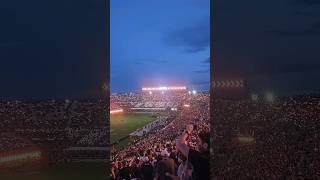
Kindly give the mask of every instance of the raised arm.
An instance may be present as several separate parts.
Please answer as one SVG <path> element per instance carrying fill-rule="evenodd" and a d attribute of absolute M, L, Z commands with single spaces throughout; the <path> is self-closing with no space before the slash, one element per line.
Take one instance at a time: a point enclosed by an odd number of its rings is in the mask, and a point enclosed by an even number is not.
<path fill-rule="evenodd" d="M 186 157 L 188 157 L 189 153 L 189 148 L 186 143 L 186 140 L 189 135 L 190 134 L 191 134 L 193 129 L 193 125 L 187 125 L 186 131 L 183 132 L 181 136 L 179 136 L 176 140 L 176 145 L 179 151 Z"/>

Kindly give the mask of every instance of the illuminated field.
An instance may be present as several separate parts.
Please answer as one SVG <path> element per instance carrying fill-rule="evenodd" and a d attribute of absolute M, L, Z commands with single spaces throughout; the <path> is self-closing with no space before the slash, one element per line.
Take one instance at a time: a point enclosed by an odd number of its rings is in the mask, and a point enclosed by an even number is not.
<path fill-rule="evenodd" d="M 111 115 L 110 122 L 110 142 L 112 143 L 124 137 L 125 137 L 136 130 L 144 126 L 154 120 L 154 118 L 150 115 L 152 114 L 132 113 L 128 113 L 130 114 L 119 114 Z"/>

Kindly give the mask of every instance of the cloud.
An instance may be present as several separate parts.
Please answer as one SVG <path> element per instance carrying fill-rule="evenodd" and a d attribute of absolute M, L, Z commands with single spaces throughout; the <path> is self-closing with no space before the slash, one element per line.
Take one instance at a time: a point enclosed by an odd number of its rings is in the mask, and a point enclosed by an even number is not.
<path fill-rule="evenodd" d="M 208 57 L 208 58 L 200 62 L 205 64 L 210 63 L 210 57 Z"/>
<path fill-rule="evenodd" d="M 159 60 L 155 59 L 151 61 L 148 62 L 157 63 L 168 63 L 168 61 L 166 60 Z"/>
<path fill-rule="evenodd" d="M 168 45 L 176 47 L 180 47 L 184 48 L 186 52 L 194 53 L 202 51 L 206 49 L 210 46 L 210 26 L 209 17 L 208 17 L 191 26 L 185 27 L 169 34 L 170 35 L 166 36 L 164 40 Z"/>
<path fill-rule="evenodd" d="M 197 70 L 193 72 L 201 74 L 204 73 L 208 73 L 210 71 L 208 70 Z"/>
<path fill-rule="evenodd" d="M 135 62 L 135 64 L 139 65 L 145 63 L 154 63 L 155 64 L 168 63 L 168 61 L 167 60 L 157 59 L 141 59 Z"/>

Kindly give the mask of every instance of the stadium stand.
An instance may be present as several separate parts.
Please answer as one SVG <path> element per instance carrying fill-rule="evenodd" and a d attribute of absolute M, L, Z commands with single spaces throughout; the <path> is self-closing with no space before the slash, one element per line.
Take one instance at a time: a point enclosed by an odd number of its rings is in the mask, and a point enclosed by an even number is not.
<path fill-rule="evenodd" d="M 192 95 L 186 92 L 168 92 L 164 93 L 132 93 L 116 94 L 111 96 L 111 100 L 119 104 L 130 104 L 134 107 L 146 108 L 166 108 L 166 110 L 171 110 L 171 108 L 178 108 L 178 114 L 170 117 L 160 125 L 154 127 L 149 131 L 123 149 L 113 149 L 111 153 L 111 173 L 110 175 L 112 179 L 151 179 L 155 178 L 164 179 L 178 178 L 189 179 L 196 179 L 204 175 L 209 179 L 209 161 L 208 150 L 203 152 L 199 142 L 199 133 L 206 134 L 208 140 L 210 131 L 209 122 L 209 93 L 205 92 Z M 183 154 L 176 143 L 179 139 L 182 132 L 191 125 L 195 129 L 189 133 L 186 144 L 189 149 L 192 155 Z M 200 169 L 196 161 L 202 159 L 207 163 L 207 171 L 203 168 L 207 173 L 203 173 Z M 197 154 L 208 154 L 203 158 Z M 186 103 L 191 105 L 188 107 L 182 107 Z M 191 157 L 195 157 L 193 161 L 187 159 Z"/>
<path fill-rule="evenodd" d="M 72 156 L 65 154 L 64 150 L 71 147 L 75 147 L 79 146 L 84 147 L 103 147 L 105 150 L 105 157 L 102 159 L 107 159 L 107 153 L 106 153 L 108 145 L 108 124 L 102 116 L 102 112 L 105 107 L 106 102 L 94 100 L 92 101 L 52 100 L 46 101 L 12 101 L 0 102 L 0 117 L 1 121 L 0 125 L 1 135 L 0 142 L 1 152 L 7 152 L 20 151 L 27 148 L 37 147 L 40 151 L 44 152 L 41 155 L 51 163 L 62 161 L 70 161 Z M 88 150 L 88 159 L 93 153 Z"/>
<path fill-rule="evenodd" d="M 215 116 L 212 133 L 214 145 L 212 144 L 213 151 L 211 171 L 214 176 L 212 179 L 312 179 L 320 179 L 320 138 L 320 97 L 313 95 L 301 95 L 299 96 L 292 96 L 275 98 L 273 102 L 268 102 L 262 99 L 258 100 L 235 100 L 215 99 L 213 106 L 218 108 L 212 110 Z"/>

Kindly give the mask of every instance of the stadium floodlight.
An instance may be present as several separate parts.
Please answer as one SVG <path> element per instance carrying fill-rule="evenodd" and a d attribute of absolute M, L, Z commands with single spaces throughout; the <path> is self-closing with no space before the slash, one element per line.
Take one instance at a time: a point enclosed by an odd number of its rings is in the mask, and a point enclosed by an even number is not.
<path fill-rule="evenodd" d="M 252 102 L 253 101 L 257 101 L 258 99 L 258 95 L 256 94 L 252 94 L 251 97 Z"/>
<path fill-rule="evenodd" d="M 112 110 L 111 109 L 110 114 L 114 114 L 123 112 L 123 109 L 119 109 L 117 110 Z"/>
<path fill-rule="evenodd" d="M 175 90 L 184 90 L 188 89 L 184 86 L 173 86 L 171 87 L 144 87 L 143 86 L 142 91 L 160 91 Z"/>
<path fill-rule="evenodd" d="M 162 90 L 167 90 L 169 88 L 167 87 L 160 87 L 157 89 Z"/>
<path fill-rule="evenodd" d="M 274 102 L 274 96 L 271 92 L 267 92 L 269 93 L 266 93 L 266 100 L 269 102 Z"/>
<path fill-rule="evenodd" d="M 198 91 L 194 90 L 192 92 L 193 95 L 197 94 L 197 92 Z"/>
<path fill-rule="evenodd" d="M 152 95 L 152 91 L 149 91 L 149 94 Z"/>

